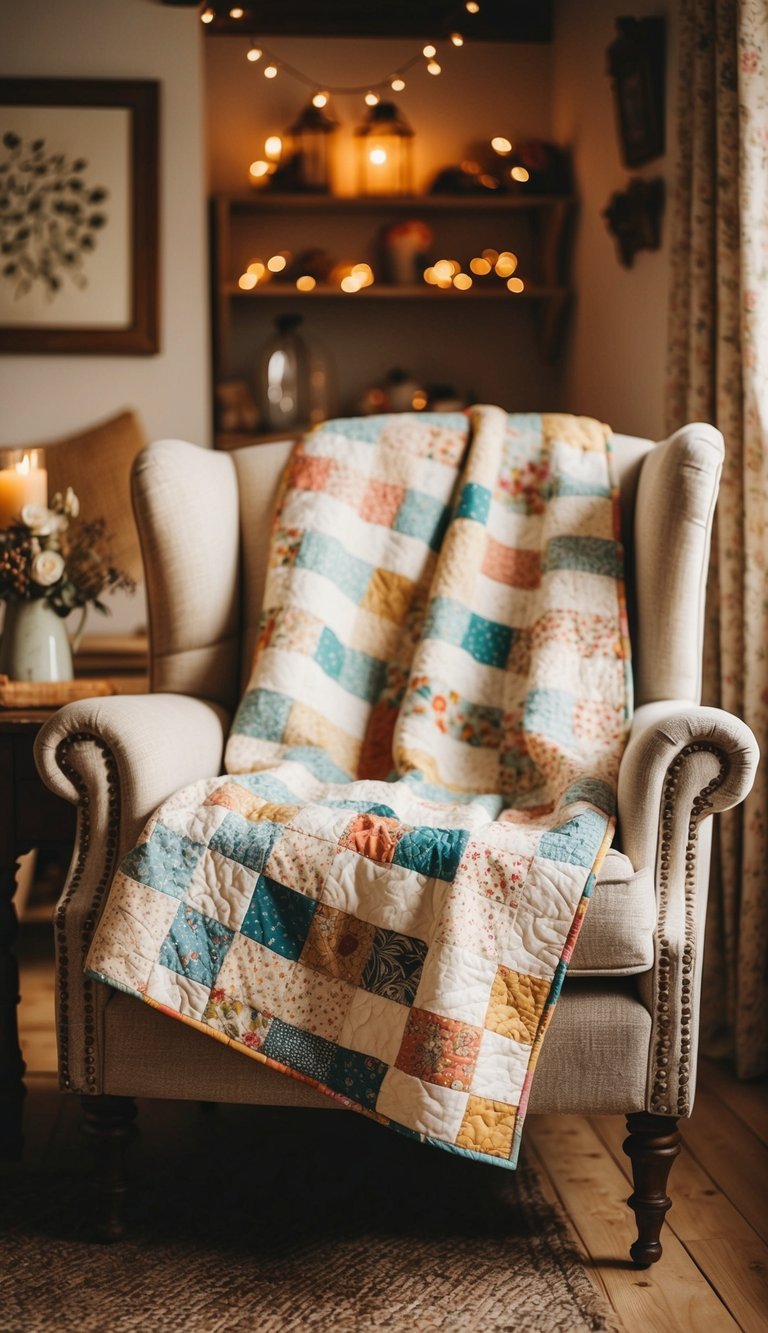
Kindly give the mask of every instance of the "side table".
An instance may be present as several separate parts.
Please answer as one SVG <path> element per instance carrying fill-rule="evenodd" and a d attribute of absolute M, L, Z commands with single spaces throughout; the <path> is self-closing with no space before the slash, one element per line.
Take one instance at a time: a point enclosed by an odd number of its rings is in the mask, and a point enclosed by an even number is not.
<path fill-rule="evenodd" d="M 19 925 L 14 905 L 18 857 L 31 849 L 65 848 L 70 853 L 74 843 L 76 815 L 75 807 L 51 792 L 40 779 L 33 757 L 34 740 L 43 724 L 57 711 L 54 707 L 0 708 L 0 1159 L 17 1160 L 23 1147 L 22 1118 L 25 1067 L 19 1043 L 17 1013 L 19 998 L 19 973 L 14 947 Z M 112 644 L 107 640 L 110 651 L 101 666 L 123 667 L 123 674 L 108 674 L 116 693 L 144 693 L 147 688 L 145 661 L 138 654 L 134 663 L 112 652 Z"/>

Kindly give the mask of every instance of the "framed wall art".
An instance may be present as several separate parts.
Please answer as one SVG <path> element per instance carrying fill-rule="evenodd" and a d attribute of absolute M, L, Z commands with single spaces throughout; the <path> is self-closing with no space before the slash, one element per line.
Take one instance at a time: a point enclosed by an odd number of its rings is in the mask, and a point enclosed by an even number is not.
<path fill-rule="evenodd" d="M 665 148 L 665 106 L 664 89 L 665 67 L 665 25 L 663 17 L 641 18 L 616 18 L 617 37 L 608 49 L 608 71 L 612 79 L 618 131 L 623 161 L 627 167 L 638 167 L 664 154 Z"/>
<path fill-rule="evenodd" d="M 158 124 L 159 84 L 154 81 L 28 79 L 4 79 L 0 81 L 0 352 L 127 354 L 152 354 L 158 352 Z"/>

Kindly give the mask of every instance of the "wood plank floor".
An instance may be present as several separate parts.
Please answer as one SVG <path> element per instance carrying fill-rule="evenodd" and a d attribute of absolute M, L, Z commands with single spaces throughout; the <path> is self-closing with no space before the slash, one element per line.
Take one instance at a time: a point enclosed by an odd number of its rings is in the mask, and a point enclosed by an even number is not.
<path fill-rule="evenodd" d="M 670 1189 L 673 1205 L 663 1232 L 664 1256 L 660 1263 L 645 1271 L 634 1270 L 626 1257 L 634 1235 L 632 1218 L 625 1201 L 630 1191 L 629 1164 L 621 1149 L 625 1131 L 623 1117 L 529 1117 L 525 1133 L 527 1149 L 539 1166 L 546 1195 L 562 1204 L 592 1280 L 607 1295 L 626 1333 L 712 1333 L 740 1329 L 753 1333 L 768 1332 L 768 1080 L 755 1084 L 737 1083 L 726 1066 L 704 1060 L 700 1067 L 696 1105 L 690 1121 L 683 1123 L 684 1148 L 672 1170 Z M 53 1020 L 53 972 L 49 949 L 36 929 L 37 944 L 29 948 L 22 935 L 20 1027 L 31 1088 L 50 1089 L 56 1058 Z M 57 1119 L 47 1098 L 47 1110 L 39 1120 L 26 1126 L 28 1159 L 42 1160 Z"/>

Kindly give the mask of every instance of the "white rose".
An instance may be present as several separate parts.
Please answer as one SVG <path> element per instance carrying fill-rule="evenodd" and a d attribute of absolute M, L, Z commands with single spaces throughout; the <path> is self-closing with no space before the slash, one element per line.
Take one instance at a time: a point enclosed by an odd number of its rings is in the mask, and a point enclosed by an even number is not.
<path fill-rule="evenodd" d="M 37 536 L 48 536 L 65 529 L 67 525 L 67 520 L 45 506 L 38 504 L 28 504 L 22 507 L 21 514 L 22 522 Z"/>
<path fill-rule="evenodd" d="M 64 572 L 65 566 L 64 560 L 60 553 L 52 550 L 44 550 L 34 557 L 30 572 L 32 580 L 39 585 L 47 587 L 52 585 L 59 581 Z"/>

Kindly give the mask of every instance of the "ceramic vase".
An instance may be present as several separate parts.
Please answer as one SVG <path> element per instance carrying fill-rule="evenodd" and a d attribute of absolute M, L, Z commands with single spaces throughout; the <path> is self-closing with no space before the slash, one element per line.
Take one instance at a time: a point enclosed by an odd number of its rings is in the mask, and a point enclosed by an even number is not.
<path fill-rule="evenodd" d="M 69 680 L 74 676 L 71 647 L 64 619 L 57 615 L 45 598 L 6 602 L 4 627 L 0 644 L 0 672 L 14 680 L 44 682 Z"/>

